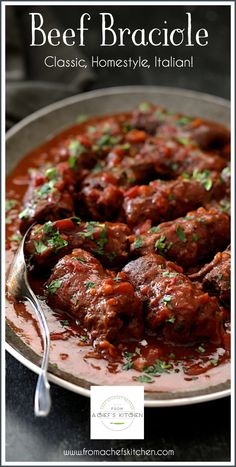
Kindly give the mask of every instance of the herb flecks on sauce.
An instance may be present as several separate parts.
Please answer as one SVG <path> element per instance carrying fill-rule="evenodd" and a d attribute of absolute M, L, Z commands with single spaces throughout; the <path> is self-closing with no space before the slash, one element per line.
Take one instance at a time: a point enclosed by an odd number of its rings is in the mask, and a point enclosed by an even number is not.
<path fill-rule="evenodd" d="M 166 243 L 166 237 L 163 235 L 161 235 L 159 239 L 156 241 L 155 246 L 155 251 L 159 252 L 158 253 L 163 255 L 171 248 L 173 244 L 172 242 Z"/>
<path fill-rule="evenodd" d="M 72 139 L 69 145 L 69 155 L 70 153 L 69 160 L 69 164 L 71 168 L 75 168 L 76 166 L 77 161 L 83 153 L 84 154 L 88 152 L 88 149 L 76 139 Z"/>
<path fill-rule="evenodd" d="M 54 280 L 49 284 L 47 289 L 50 294 L 54 294 L 61 286 L 62 285 L 62 281 L 60 280 Z"/>
<path fill-rule="evenodd" d="M 39 229 L 37 229 L 37 233 L 43 232 L 43 235 L 41 240 L 37 241 L 33 241 L 35 248 L 36 253 L 40 254 L 47 250 L 48 248 L 52 248 L 56 251 L 60 250 L 60 249 L 65 247 L 68 245 L 68 241 L 63 238 L 59 232 L 53 225 L 54 224 L 50 221 L 46 222 L 43 227 L 39 227 Z"/>

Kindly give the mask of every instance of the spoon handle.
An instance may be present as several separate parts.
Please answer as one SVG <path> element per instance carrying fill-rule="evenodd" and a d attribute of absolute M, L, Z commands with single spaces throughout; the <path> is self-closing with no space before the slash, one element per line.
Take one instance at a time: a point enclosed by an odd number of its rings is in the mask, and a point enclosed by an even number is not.
<path fill-rule="evenodd" d="M 40 416 L 42 417 L 47 416 L 50 411 L 51 406 L 50 387 L 47 379 L 46 372 L 45 372 L 41 370 L 40 374 L 39 375 L 36 387 L 34 403 L 34 410 L 35 416 Z"/>
<path fill-rule="evenodd" d="M 28 283 L 26 275 L 25 277 L 25 281 L 27 285 L 27 289 L 25 292 L 25 297 L 30 303 L 33 307 L 36 313 L 38 320 L 39 321 L 43 339 L 43 355 L 40 373 L 38 379 L 36 388 L 35 397 L 34 411 L 36 416 L 45 416 L 49 413 L 51 405 L 50 388 L 47 377 L 47 370 L 49 357 L 50 343 L 50 336 L 49 331 L 45 317 L 42 309 L 34 293 Z"/>

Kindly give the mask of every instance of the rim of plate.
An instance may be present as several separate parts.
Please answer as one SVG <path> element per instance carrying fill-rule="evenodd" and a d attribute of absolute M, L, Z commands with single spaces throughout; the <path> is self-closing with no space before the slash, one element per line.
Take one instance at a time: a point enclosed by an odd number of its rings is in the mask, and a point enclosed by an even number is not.
<path fill-rule="evenodd" d="M 51 112 L 62 108 L 68 105 L 74 104 L 81 101 L 87 100 L 91 100 L 95 98 L 109 95 L 126 94 L 130 94 L 131 92 L 140 93 L 146 92 L 151 94 L 156 92 L 163 94 L 182 95 L 183 97 L 196 98 L 201 99 L 207 102 L 215 103 L 230 108 L 230 101 L 214 95 L 182 88 L 159 86 L 137 86 L 125 86 L 104 88 L 97 90 L 85 92 L 81 94 L 76 94 L 51 104 L 36 111 L 24 118 L 7 131 L 6 136 L 6 141 L 18 131 L 26 125 Z"/>

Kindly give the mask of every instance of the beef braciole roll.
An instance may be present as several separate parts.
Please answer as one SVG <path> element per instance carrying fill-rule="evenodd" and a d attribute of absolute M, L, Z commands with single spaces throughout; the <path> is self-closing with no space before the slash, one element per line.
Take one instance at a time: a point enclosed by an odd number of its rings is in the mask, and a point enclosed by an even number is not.
<path fill-rule="evenodd" d="M 220 300 L 224 305 L 229 306 L 230 304 L 230 295 L 231 289 L 230 285 L 231 281 L 231 276 L 230 272 L 231 266 L 231 255 L 230 248 L 228 248 L 222 252 L 218 252 L 210 263 L 206 265 L 196 273 L 189 276 L 192 280 L 201 280 L 204 290 L 208 291 L 209 294 L 218 296 Z"/>
<path fill-rule="evenodd" d="M 172 179 L 176 178 L 184 172 L 192 175 L 194 170 L 201 172 L 205 170 L 220 171 L 226 166 L 227 162 L 224 158 L 216 154 L 205 152 L 192 144 L 190 141 L 183 139 L 169 139 L 158 137 L 150 137 L 144 144 L 140 152 L 135 158 L 137 163 L 143 159 L 152 163 L 154 171 L 162 178 Z"/>
<path fill-rule="evenodd" d="M 69 255 L 64 256 L 56 265 L 47 283 L 47 302 L 54 310 L 63 311 L 76 318 L 82 327 L 87 329 L 90 333 L 92 340 L 96 341 L 102 346 L 105 341 L 113 342 L 124 334 L 135 337 L 140 337 L 143 332 L 143 322 L 142 305 L 140 299 L 136 296 L 133 285 L 128 280 L 126 274 L 121 272 L 116 276 L 110 272 L 106 271 L 98 260 L 94 258 L 91 254 L 80 249 L 76 249 Z"/>
<path fill-rule="evenodd" d="M 20 227 L 21 232 L 24 233 L 30 225 L 31 225 L 35 222 L 42 222 L 59 219 L 62 217 L 72 216 L 74 213 L 74 198 L 76 179 L 75 174 L 68 162 L 64 162 L 52 167 L 46 168 L 42 171 L 33 170 L 31 176 L 30 184 L 24 199 L 24 208 L 19 216 L 21 220 Z"/>
<path fill-rule="evenodd" d="M 173 136 L 185 138 L 188 138 L 204 150 L 218 149 L 224 151 L 230 140 L 230 134 L 229 130 L 219 123 L 211 122 L 200 118 L 196 118 L 169 111 L 160 106 L 158 106 L 144 102 L 139 105 L 132 113 L 132 123 L 135 127 L 146 131 L 151 134 L 162 135 L 169 137 Z"/>
<path fill-rule="evenodd" d="M 174 219 L 187 213 L 188 211 L 207 204 L 213 199 L 216 200 L 224 197 L 227 192 L 228 185 L 219 173 L 207 171 L 199 172 L 196 169 L 191 176 L 184 174 L 175 180 L 169 181 L 157 180 L 152 182 L 148 185 L 135 186 L 127 191 L 124 196 L 123 208 L 128 225 L 132 227 L 146 220 L 150 220 L 152 225 L 168 220 Z"/>
<path fill-rule="evenodd" d="M 164 256 L 168 259 L 175 262 L 185 269 L 205 262 L 214 255 L 216 251 L 224 249 L 229 244 L 230 234 L 230 219 L 228 214 L 214 209 L 208 210 L 201 207 L 196 211 L 189 212 L 186 216 L 160 224 L 156 227 L 152 227 L 146 234 L 130 237 L 131 245 L 131 252 L 136 256 L 144 255 L 151 252 L 155 252 Z"/>
<path fill-rule="evenodd" d="M 31 263 L 37 267 L 46 268 L 50 268 L 63 256 L 76 248 L 82 248 L 99 258 L 103 264 L 111 266 L 122 264 L 128 259 L 129 251 L 129 245 L 128 238 L 130 231 L 126 224 L 118 223 L 108 223 L 110 222 L 100 223 L 95 221 L 83 222 L 78 218 L 68 218 L 53 222 L 49 221 L 43 225 L 35 225 L 31 231 L 25 246 L 25 252 Z"/>
<path fill-rule="evenodd" d="M 162 256 L 154 254 L 149 254 L 128 263 L 123 270 L 127 275 L 129 280 L 133 285 L 139 297 L 143 301 L 146 319 L 145 323 L 148 328 L 156 332 L 168 342 L 178 344 L 185 343 L 187 346 L 205 338 L 216 344 L 220 344 L 222 340 L 223 328 L 223 314 L 216 298 L 210 296 L 200 288 L 198 284 L 192 283 L 190 279 L 182 273 L 182 269 L 174 264 L 165 260 Z"/>

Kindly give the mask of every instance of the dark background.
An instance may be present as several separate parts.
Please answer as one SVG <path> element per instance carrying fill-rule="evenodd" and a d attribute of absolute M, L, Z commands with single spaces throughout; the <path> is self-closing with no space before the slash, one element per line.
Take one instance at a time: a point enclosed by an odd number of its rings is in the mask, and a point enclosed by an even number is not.
<path fill-rule="evenodd" d="M 104 5 L 103 7 L 25 7 L 7 7 L 6 12 L 7 23 L 6 27 L 7 35 L 7 96 L 7 128 L 39 108 L 68 96 L 92 89 L 126 85 L 158 85 L 189 89 L 209 93 L 229 99 L 230 95 L 230 7 L 218 6 L 193 6 L 189 7 L 177 6 L 131 6 L 109 7 Z M 144 28 L 148 31 L 155 27 L 161 28 L 168 27 L 170 31 L 175 28 L 187 28 L 187 11 L 191 13 L 193 34 L 200 28 L 207 28 L 209 35 L 209 44 L 204 47 L 174 47 L 134 46 L 128 38 L 126 47 L 101 47 L 101 18 L 98 12 L 111 12 L 115 20 L 115 29 L 129 27 L 132 31 L 138 28 Z M 151 58 L 157 56 L 163 58 L 173 57 L 183 59 L 188 58 L 194 54 L 194 68 L 154 68 L 146 69 L 112 68 L 88 69 L 72 68 L 47 68 L 44 64 L 44 59 L 49 55 L 71 59 L 84 56 L 90 62 L 91 55 L 98 56 L 102 59 L 136 57 Z M 30 47 L 31 39 L 31 23 L 30 12 L 40 12 L 44 19 L 43 30 L 48 31 L 52 28 L 66 29 L 79 27 L 80 17 L 85 11 L 91 14 L 91 20 L 84 25 L 90 29 L 85 32 L 85 47 L 67 47 L 63 45 L 56 47 L 46 45 L 39 47 Z M 167 20 L 167 27 L 163 24 Z"/>
<path fill-rule="evenodd" d="M 37 7 L 7 7 L 7 127 L 11 126 L 29 113 L 55 100 L 92 89 L 124 85 L 162 85 L 197 90 L 230 99 L 230 32 L 229 7 L 215 6 L 195 6 L 187 7 L 175 6 L 104 7 L 49 7 L 45 9 Z M 228 398 L 198 405 L 185 407 L 145 409 L 145 441 L 97 441 L 89 440 L 89 400 L 52 385 L 52 411 L 46 419 L 35 419 L 33 413 L 33 401 L 36 382 L 36 376 L 8 355 L 6 370 L 6 447 L 7 461 L 81 461 L 104 461 L 104 457 L 63 457 L 63 449 L 106 448 L 132 447 L 149 449 L 175 449 L 175 456 L 158 458 L 153 457 L 125 458 L 107 458 L 106 461 L 180 461 L 228 461 L 230 457 L 230 402 Z M 187 50 L 183 47 L 135 47 L 130 44 L 125 47 L 99 47 L 100 37 L 100 21 L 94 21 L 100 11 L 112 11 L 118 27 L 142 28 L 162 27 L 164 18 L 168 21 L 169 27 L 186 27 L 185 11 L 191 11 L 194 31 L 204 26 L 209 31 L 209 45 L 205 47 L 195 47 Z M 46 70 L 42 62 L 44 57 L 50 54 L 65 57 L 73 58 L 82 54 L 86 56 L 98 55 L 102 58 L 120 58 L 157 55 L 163 58 L 172 55 L 179 58 L 185 58 L 194 53 L 195 65 L 194 69 L 156 69 L 132 71 L 128 69 L 102 69 L 94 71 L 88 70 L 85 74 L 79 70 Z M 79 50 L 75 47 L 29 47 L 30 40 L 28 15 L 30 11 L 41 11 L 49 29 L 55 27 L 78 27 L 80 15 L 84 12 L 89 12 L 94 19 L 89 22 L 90 32 L 86 37 L 86 46 Z"/>

